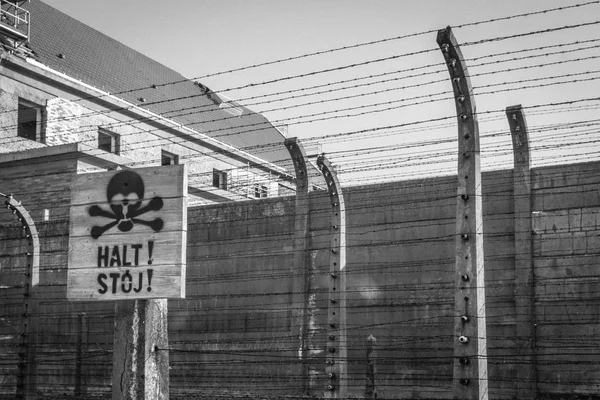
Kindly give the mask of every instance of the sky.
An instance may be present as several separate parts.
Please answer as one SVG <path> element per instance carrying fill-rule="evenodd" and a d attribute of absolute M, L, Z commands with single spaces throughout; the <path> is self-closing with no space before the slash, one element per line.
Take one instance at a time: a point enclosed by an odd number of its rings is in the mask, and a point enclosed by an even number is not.
<path fill-rule="evenodd" d="M 523 104 L 530 131 L 534 166 L 595 159 L 599 131 L 594 121 L 600 101 L 581 101 L 600 95 L 600 43 L 600 30 L 597 25 L 555 30 L 561 27 L 600 20 L 600 3 L 491 22 L 484 21 L 591 2 L 587 0 L 544 0 L 517 1 L 463 0 L 450 1 L 434 0 L 409 1 L 391 0 L 225 0 L 217 1 L 195 0 L 166 1 L 160 0 L 43 0 L 50 5 L 183 74 L 267 116 L 275 125 L 287 125 L 287 136 L 300 138 L 310 150 L 318 143 L 336 167 L 345 185 L 454 173 L 456 156 L 456 120 L 441 118 L 455 116 L 452 88 L 441 52 L 437 49 L 436 31 L 450 25 L 462 48 L 474 88 L 482 138 L 482 164 L 484 169 L 512 168 L 511 141 L 503 109 L 514 104 Z M 316 52 L 324 54 L 227 73 L 222 72 Z M 493 40 L 508 35 L 521 35 L 511 39 Z M 375 40 L 384 42 L 355 47 Z M 285 78 L 269 85 L 262 82 Z M 342 51 L 330 51 L 342 47 L 353 47 Z M 415 123 L 437 119 L 443 122 Z M 541 106 L 561 102 L 563 106 Z M 460 25 L 481 22 L 464 28 Z"/>

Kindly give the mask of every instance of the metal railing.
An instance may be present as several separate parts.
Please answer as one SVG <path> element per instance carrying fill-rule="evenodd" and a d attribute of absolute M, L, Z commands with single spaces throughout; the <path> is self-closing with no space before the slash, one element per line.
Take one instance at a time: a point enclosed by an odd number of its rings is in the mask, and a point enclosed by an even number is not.
<path fill-rule="evenodd" d="M 28 41 L 30 34 L 30 13 L 15 2 L 13 2 L 6 0 L 0 0 L 0 32 L 8 35 L 18 42 L 16 46 Z"/>

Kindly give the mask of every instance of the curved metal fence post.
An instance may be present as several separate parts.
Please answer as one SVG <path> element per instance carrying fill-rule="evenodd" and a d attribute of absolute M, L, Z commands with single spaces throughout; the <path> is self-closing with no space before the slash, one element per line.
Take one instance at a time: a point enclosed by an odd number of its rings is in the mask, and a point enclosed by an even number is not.
<path fill-rule="evenodd" d="M 327 334 L 326 377 L 328 382 L 324 398 L 346 398 L 348 390 L 347 363 L 346 299 L 346 229 L 344 197 L 335 171 L 323 153 L 318 157 L 317 164 L 323 175 L 327 185 L 331 207 L 330 224 L 329 285 Z"/>
<path fill-rule="evenodd" d="M 23 288 L 23 303 L 19 345 L 19 359 L 16 392 L 16 398 L 32 400 L 36 398 L 37 368 L 36 361 L 37 339 L 37 325 L 34 319 L 37 312 L 37 300 L 35 294 L 35 289 L 39 283 L 39 268 L 40 246 L 38 233 L 33 220 L 26 209 L 10 195 L 0 194 L 6 198 L 5 203 L 6 208 L 13 213 L 21 225 L 24 235 L 27 239 L 27 266 L 21 281 Z"/>
<path fill-rule="evenodd" d="M 438 31 L 437 40 L 447 65 L 453 87 L 458 124 L 458 173 L 455 277 L 454 282 L 455 289 L 454 342 L 453 392 L 454 398 L 467 399 L 488 399 L 488 387 L 485 281 L 484 273 L 482 199 L 479 135 L 475 103 L 472 93 L 472 87 L 461 50 L 450 28 Z"/>
<path fill-rule="evenodd" d="M 290 317 L 292 338 L 298 338 L 299 367 L 293 370 L 301 381 L 301 391 L 308 394 L 309 386 L 308 358 L 309 340 L 308 310 L 311 276 L 310 278 L 309 245 L 309 202 L 308 189 L 309 185 L 305 151 L 298 138 L 287 138 L 284 142 L 293 162 L 296 177 L 295 181 L 296 187 L 294 229 L 294 254 L 290 272 L 291 276 L 290 305 L 291 313 Z"/>
<path fill-rule="evenodd" d="M 515 302 L 518 360 L 517 399 L 534 399 L 537 394 L 536 344 L 534 297 L 535 280 L 533 264 L 532 245 L 532 220 L 530 151 L 527 124 L 521 105 L 506 107 L 506 113 L 511 132 L 514 160 L 513 180 L 514 184 L 514 204 L 515 282 Z"/>

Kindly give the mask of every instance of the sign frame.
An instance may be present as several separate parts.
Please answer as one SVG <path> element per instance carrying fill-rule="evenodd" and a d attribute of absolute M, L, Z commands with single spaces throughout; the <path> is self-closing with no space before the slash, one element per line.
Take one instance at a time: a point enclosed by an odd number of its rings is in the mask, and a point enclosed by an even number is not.
<path fill-rule="evenodd" d="M 71 182 L 71 197 L 67 286 L 67 299 L 71 301 L 96 301 L 139 300 L 165 298 L 177 299 L 185 298 L 187 227 L 187 169 L 185 165 L 164 166 L 81 174 L 76 175 Z"/>

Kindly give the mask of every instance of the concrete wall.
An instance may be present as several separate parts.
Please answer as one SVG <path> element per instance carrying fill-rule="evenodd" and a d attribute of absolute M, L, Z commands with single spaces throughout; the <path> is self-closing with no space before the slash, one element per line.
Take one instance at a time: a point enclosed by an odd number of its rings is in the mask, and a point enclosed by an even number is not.
<path fill-rule="evenodd" d="M 325 192 L 312 192 L 310 204 L 310 239 L 307 265 L 309 292 L 304 298 L 293 291 L 304 271 L 292 268 L 295 208 L 293 197 L 190 208 L 188 212 L 188 236 L 187 299 L 169 302 L 171 397 L 193 393 L 228 393 L 241 396 L 250 393 L 279 396 L 307 392 L 320 397 L 325 390 L 325 328 L 328 302 L 329 204 Z M 443 177 L 344 189 L 347 211 L 348 343 L 350 396 L 362 397 L 365 389 L 366 339 L 371 334 L 377 339 L 376 382 L 379 398 L 452 398 L 453 290 L 456 177 Z M 600 246 L 600 162 L 533 170 L 532 189 L 535 282 L 534 315 L 518 315 L 515 306 L 513 182 L 511 170 L 483 174 L 483 191 L 490 398 L 514 399 L 521 366 L 517 361 L 517 324 L 536 322 L 537 387 L 540 398 L 595 396 L 600 390 L 600 363 L 597 356 L 600 311 L 598 307 Z M 107 303 L 70 303 L 65 300 L 67 242 L 67 220 L 42 224 L 43 257 L 38 321 L 41 331 L 38 382 L 45 392 L 73 394 L 78 382 L 84 382 L 89 394 L 109 392 L 114 305 Z M 306 360 L 308 379 L 304 379 L 300 353 L 300 341 L 294 315 L 299 309 L 308 312 L 307 336 L 310 350 Z M 21 254 L 2 250 L 2 271 L 18 264 Z M 3 249 L 18 244 L 17 231 L 8 229 L 2 235 Z M 7 301 L 1 305 L 2 315 L 14 314 Z M 10 370 L 4 369 L 4 380 L 10 382 Z M 15 294 L 6 293 L 13 303 L 19 301 Z"/>
<path fill-rule="evenodd" d="M 553 167 L 533 174 L 533 199 L 534 261 L 536 285 L 535 300 L 537 331 L 537 360 L 539 393 L 579 393 L 597 396 L 600 391 L 600 359 L 598 355 L 600 327 L 600 268 L 600 182 L 597 163 Z"/>

